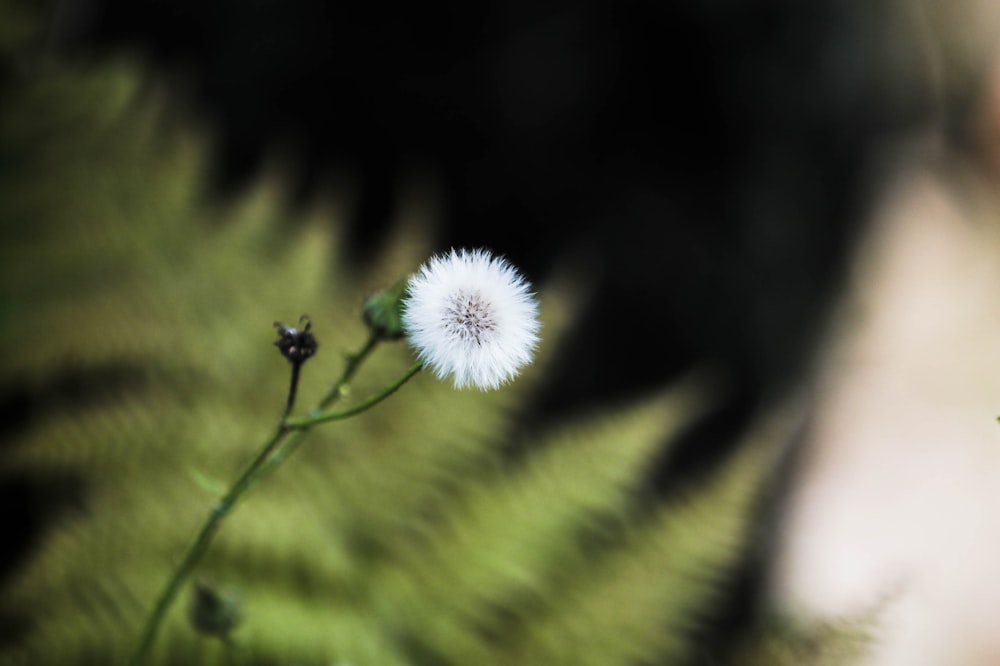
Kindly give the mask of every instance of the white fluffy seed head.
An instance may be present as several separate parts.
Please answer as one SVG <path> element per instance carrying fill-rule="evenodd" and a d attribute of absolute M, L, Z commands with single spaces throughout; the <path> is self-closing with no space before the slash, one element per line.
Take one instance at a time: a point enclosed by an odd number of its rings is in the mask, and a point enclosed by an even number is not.
<path fill-rule="evenodd" d="M 452 374 L 457 389 L 470 385 L 484 390 L 497 388 L 515 377 L 522 367 L 530 363 L 539 339 L 538 306 L 529 284 L 506 260 L 492 256 L 488 251 L 462 249 L 433 257 L 410 278 L 403 306 L 403 326 L 409 341 L 421 359 L 440 379 Z"/>

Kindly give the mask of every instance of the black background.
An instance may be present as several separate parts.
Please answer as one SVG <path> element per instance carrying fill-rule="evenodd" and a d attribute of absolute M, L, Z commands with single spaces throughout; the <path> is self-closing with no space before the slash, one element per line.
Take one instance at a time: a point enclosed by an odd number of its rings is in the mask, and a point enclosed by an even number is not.
<path fill-rule="evenodd" d="M 567 346 L 557 387 L 542 405 L 547 413 L 645 389 L 700 360 L 718 360 L 751 394 L 779 386 L 798 371 L 838 279 L 863 208 L 869 158 L 884 139 L 924 116 L 920 100 L 898 85 L 889 85 L 884 41 L 893 31 L 891 12 L 877 3 L 762 1 L 532 3 L 508 2 L 394 5 L 304 1 L 126 2 L 118 0 L 73 1 L 59 5 L 54 42 L 75 58 L 126 48 L 189 80 L 198 106 L 218 136 L 215 186 L 221 194 L 239 192 L 274 146 L 290 147 L 301 168 L 298 186 L 305 201 L 332 164 L 352 172 L 361 191 L 352 227 L 359 262 L 374 249 L 397 204 L 401 178 L 416 168 L 438 173 L 446 200 L 438 246 L 487 246 L 507 256 L 538 282 L 556 259 L 570 257 L 584 269 L 598 292 L 575 343 Z"/>

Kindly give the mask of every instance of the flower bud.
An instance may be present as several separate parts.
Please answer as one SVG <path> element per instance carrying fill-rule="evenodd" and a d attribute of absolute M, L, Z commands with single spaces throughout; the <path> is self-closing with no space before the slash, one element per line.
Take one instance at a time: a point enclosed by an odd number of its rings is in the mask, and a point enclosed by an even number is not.
<path fill-rule="evenodd" d="M 409 279 L 405 278 L 400 280 L 388 289 L 374 294 L 367 299 L 363 307 L 363 319 L 370 329 L 377 335 L 383 339 L 396 340 L 404 336 L 402 321 L 402 302 Z"/>
<path fill-rule="evenodd" d="M 240 623 L 242 616 L 239 598 L 234 592 L 221 592 L 208 582 L 199 580 L 195 585 L 189 616 L 191 624 L 199 633 L 221 637 L 225 637 Z"/>

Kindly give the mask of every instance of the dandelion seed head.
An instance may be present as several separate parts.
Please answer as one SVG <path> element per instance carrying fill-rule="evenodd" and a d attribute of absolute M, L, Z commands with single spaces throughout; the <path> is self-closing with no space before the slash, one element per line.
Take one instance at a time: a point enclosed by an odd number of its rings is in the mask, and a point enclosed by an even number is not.
<path fill-rule="evenodd" d="M 514 378 L 523 367 L 531 362 L 539 337 L 538 306 L 528 282 L 506 260 L 493 256 L 486 250 L 454 250 L 433 257 L 411 277 L 403 307 L 403 325 L 410 343 L 417 351 L 420 358 L 440 379 L 452 375 L 456 387 L 475 386 L 481 389 L 494 389 Z"/>

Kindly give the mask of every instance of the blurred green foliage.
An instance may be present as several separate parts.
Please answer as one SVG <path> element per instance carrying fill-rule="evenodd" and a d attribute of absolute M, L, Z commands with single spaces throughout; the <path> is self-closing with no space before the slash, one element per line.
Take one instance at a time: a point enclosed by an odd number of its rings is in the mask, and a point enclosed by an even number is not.
<path fill-rule="evenodd" d="M 126 659 L 162 586 L 211 506 L 214 494 L 232 480 L 274 426 L 284 403 L 288 366 L 273 348 L 272 322 L 310 313 L 322 351 L 304 369 L 300 405 L 321 395 L 344 361 L 337 352 L 356 348 L 367 336 L 359 314 L 367 294 L 411 272 L 428 254 L 428 212 L 415 197 L 375 263 L 360 270 L 345 260 L 339 225 L 346 199 L 338 195 L 294 215 L 285 204 L 280 173 L 264 177 L 243 200 L 222 206 L 204 194 L 207 137 L 187 125 L 169 92 L 132 60 L 75 67 L 37 49 L 29 13 L 5 2 L 0 37 L 7 76 L 0 114 L 0 217 L 4 224 L 0 333 L 4 391 L 25 406 L 0 450 L 0 479 L 27 487 L 31 511 L 40 526 L 0 589 L 0 611 L 7 629 L 0 647 L 0 664 L 114 664 Z M 618 405 L 541 432 L 517 430 L 517 411 L 530 402 L 563 330 L 572 325 L 574 290 L 556 283 L 541 290 L 545 339 L 539 362 L 512 386 L 495 393 L 459 392 L 425 373 L 374 412 L 315 431 L 297 456 L 257 488 L 227 521 L 196 577 L 203 590 L 237 590 L 223 601 L 241 620 L 227 643 L 199 634 L 189 622 L 191 593 L 171 611 L 150 660 L 158 664 L 524 665 L 610 666 L 640 663 L 686 663 L 700 654 L 693 631 L 727 593 L 734 568 L 748 551 L 755 508 L 790 432 L 789 418 L 768 418 L 714 475 L 659 507 L 642 506 L 638 489 L 644 468 L 712 401 L 709 384 L 696 377 L 633 405 Z M 411 361 L 404 345 L 385 345 L 360 374 L 352 395 L 361 397 L 393 380 Z M 746 663 L 795 663 L 797 638 L 773 631 L 746 648 Z M 512 437 L 526 438 L 526 455 L 512 462 L 500 452 Z M 205 608 L 192 611 L 204 627 Z"/>

